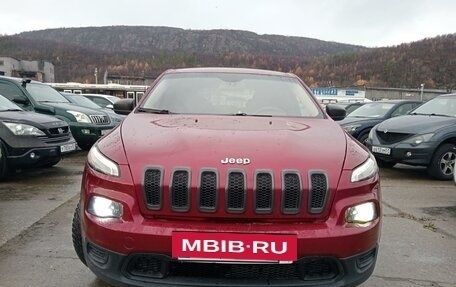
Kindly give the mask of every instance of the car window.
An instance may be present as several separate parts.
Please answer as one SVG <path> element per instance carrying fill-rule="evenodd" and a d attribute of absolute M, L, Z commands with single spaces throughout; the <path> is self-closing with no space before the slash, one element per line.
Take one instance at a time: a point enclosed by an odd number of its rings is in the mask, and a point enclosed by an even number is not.
<path fill-rule="evenodd" d="M 391 115 L 391 117 L 395 117 L 408 114 L 416 105 L 417 104 L 411 103 L 405 103 L 407 104 L 403 104 L 396 108 L 396 109 Z"/>
<path fill-rule="evenodd" d="M 20 89 L 16 86 L 12 84 L 0 82 L 0 94 L 6 98 L 11 101 L 16 97 L 21 97 L 25 98 L 25 97 Z"/>
<path fill-rule="evenodd" d="M 33 99 L 38 102 L 48 102 L 63 103 L 67 103 L 70 102 L 61 95 L 61 94 L 51 87 L 47 85 L 43 84 L 28 83 L 26 87 L 27 90 Z"/>
<path fill-rule="evenodd" d="M 15 110 L 22 110 L 21 108 L 6 98 L 1 95 L 0 96 L 0 111 Z"/>
<path fill-rule="evenodd" d="M 456 96 L 445 96 L 443 97 L 437 97 L 423 104 L 414 110 L 413 110 L 412 114 L 436 115 L 442 115 L 447 116 L 456 117 Z"/>
<path fill-rule="evenodd" d="M 169 74 L 163 77 L 142 105 L 142 108 L 163 110 L 167 110 L 173 113 L 231 115 L 236 114 L 305 117 L 323 117 L 310 95 L 296 79 L 289 77 L 226 73 L 187 73 L 183 74 Z"/>
<path fill-rule="evenodd" d="M 91 100 L 98 105 L 105 108 L 109 105 L 111 105 L 111 103 L 107 100 L 103 98 L 97 97 L 87 97 Z"/>
<path fill-rule="evenodd" d="M 78 105 L 90 108 L 97 109 L 102 108 L 93 101 L 83 96 L 75 95 L 71 95 L 67 96 L 69 100 Z"/>
<path fill-rule="evenodd" d="M 383 117 L 393 108 L 395 104 L 394 103 L 382 102 L 377 102 L 373 103 L 367 103 L 355 110 L 347 116 L 350 117 L 360 117 L 375 118 L 379 118 Z"/>

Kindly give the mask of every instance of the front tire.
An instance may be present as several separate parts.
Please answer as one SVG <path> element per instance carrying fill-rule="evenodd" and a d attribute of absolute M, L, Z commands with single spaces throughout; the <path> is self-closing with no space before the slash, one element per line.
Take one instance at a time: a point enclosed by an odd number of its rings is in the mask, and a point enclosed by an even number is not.
<path fill-rule="evenodd" d="M 453 178 L 454 166 L 456 158 L 456 145 L 447 143 L 440 146 L 435 152 L 428 167 L 428 171 L 429 175 L 437 179 L 442 180 L 450 180 Z"/>
<path fill-rule="evenodd" d="M 78 257 L 84 265 L 87 265 L 83 250 L 83 244 L 81 231 L 80 212 L 80 207 L 79 202 L 75 210 L 72 223 L 72 236 L 73 246 L 76 253 Z"/>

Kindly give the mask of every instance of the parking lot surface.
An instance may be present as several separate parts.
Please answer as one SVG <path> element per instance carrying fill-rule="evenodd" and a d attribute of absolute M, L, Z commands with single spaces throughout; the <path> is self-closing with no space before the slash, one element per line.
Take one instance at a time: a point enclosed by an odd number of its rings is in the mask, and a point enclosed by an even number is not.
<path fill-rule="evenodd" d="M 73 250 L 71 238 L 71 222 L 74 210 L 78 200 L 82 172 L 87 152 L 78 152 L 65 158 L 53 168 L 22 171 L 12 176 L 5 182 L 0 183 L 0 286 L 90 286 L 94 287 L 109 286 L 96 278 L 79 260 Z M 424 169 L 399 165 L 394 168 L 381 170 L 383 211 L 384 216 L 380 249 L 376 268 L 372 277 L 361 286 L 367 287 L 394 286 L 425 286 L 456 287 L 456 188 L 453 182 L 436 181 L 429 178 Z"/>

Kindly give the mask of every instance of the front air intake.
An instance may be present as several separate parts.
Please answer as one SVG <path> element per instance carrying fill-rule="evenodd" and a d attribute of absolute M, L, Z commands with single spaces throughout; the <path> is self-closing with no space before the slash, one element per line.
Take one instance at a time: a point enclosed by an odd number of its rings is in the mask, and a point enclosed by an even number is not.
<path fill-rule="evenodd" d="M 324 209 L 328 192 L 328 185 L 327 174 L 320 172 L 311 172 L 309 178 L 310 176 L 309 199 L 309 213 L 314 213 L 312 214 L 321 213 Z"/>
<path fill-rule="evenodd" d="M 150 168 L 145 171 L 144 180 L 144 194 L 147 206 L 148 209 L 155 210 L 160 210 L 162 206 L 162 191 L 163 173 L 160 168 Z"/>
<path fill-rule="evenodd" d="M 301 205 L 302 189 L 301 179 L 298 172 L 284 172 L 283 175 L 282 203 L 282 212 L 285 214 L 296 214 L 300 212 Z"/>

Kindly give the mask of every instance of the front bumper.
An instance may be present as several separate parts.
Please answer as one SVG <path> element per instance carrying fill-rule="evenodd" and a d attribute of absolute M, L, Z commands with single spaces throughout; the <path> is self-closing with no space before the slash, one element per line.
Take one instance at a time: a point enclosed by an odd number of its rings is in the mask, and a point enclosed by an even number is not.
<path fill-rule="evenodd" d="M 377 257 L 378 246 L 376 246 L 369 250 L 346 258 L 339 259 L 331 256 L 310 257 L 303 257 L 293 264 L 238 264 L 234 263 L 226 264 L 202 263 L 183 263 L 164 255 L 149 253 L 134 253 L 127 255 L 120 254 L 97 246 L 86 241 L 84 245 L 84 253 L 88 267 L 101 279 L 115 286 L 250 286 L 355 286 L 367 280 L 374 270 Z"/>
<path fill-rule="evenodd" d="M 99 125 L 83 123 L 76 123 L 72 122 L 68 124 L 70 125 L 71 132 L 79 147 L 85 149 L 91 147 L 99 138 L 107 133 L 117 125 L 112 124 L 106 125 Z"/>
<path fill-rule="evenodd" d="M 399 143 L 388 145 L 381 144 L 375 141 L 372 143 L 367 143 L 368 148 L 374 155 L 377 158 L 384 161 L 402 163 L 417 166 L 427 166 L 429 165 L 434 151 L 436 147 L 436 144 L 432 142 L 423 143 L 415 147 L 409 144 L 403 143 Z M 373 152 L 372 149 L 373 146 L 379 147 L 390 148 L 392 153 L 389 155 Z"/>
<path fill-rule="evenodd" d="M 38 139 L 34 138 L 27 140 L 20 140 L 20 146 L 11 141 L 7 143 L 7 148 L 8 152 L 7 159 L 8 165 L 15 168 L 34 167 L 44 166 L 48 164 L 58 162 L 63 155 L 75 151 L 76 147 L 76 142 L 70 135 L 70 139 L 58 143 L 48 144 L 44 143 Z M 66 149 L 62 152 L 61 146 L 67 147 L 74 146 L 73 150 Z"/>

